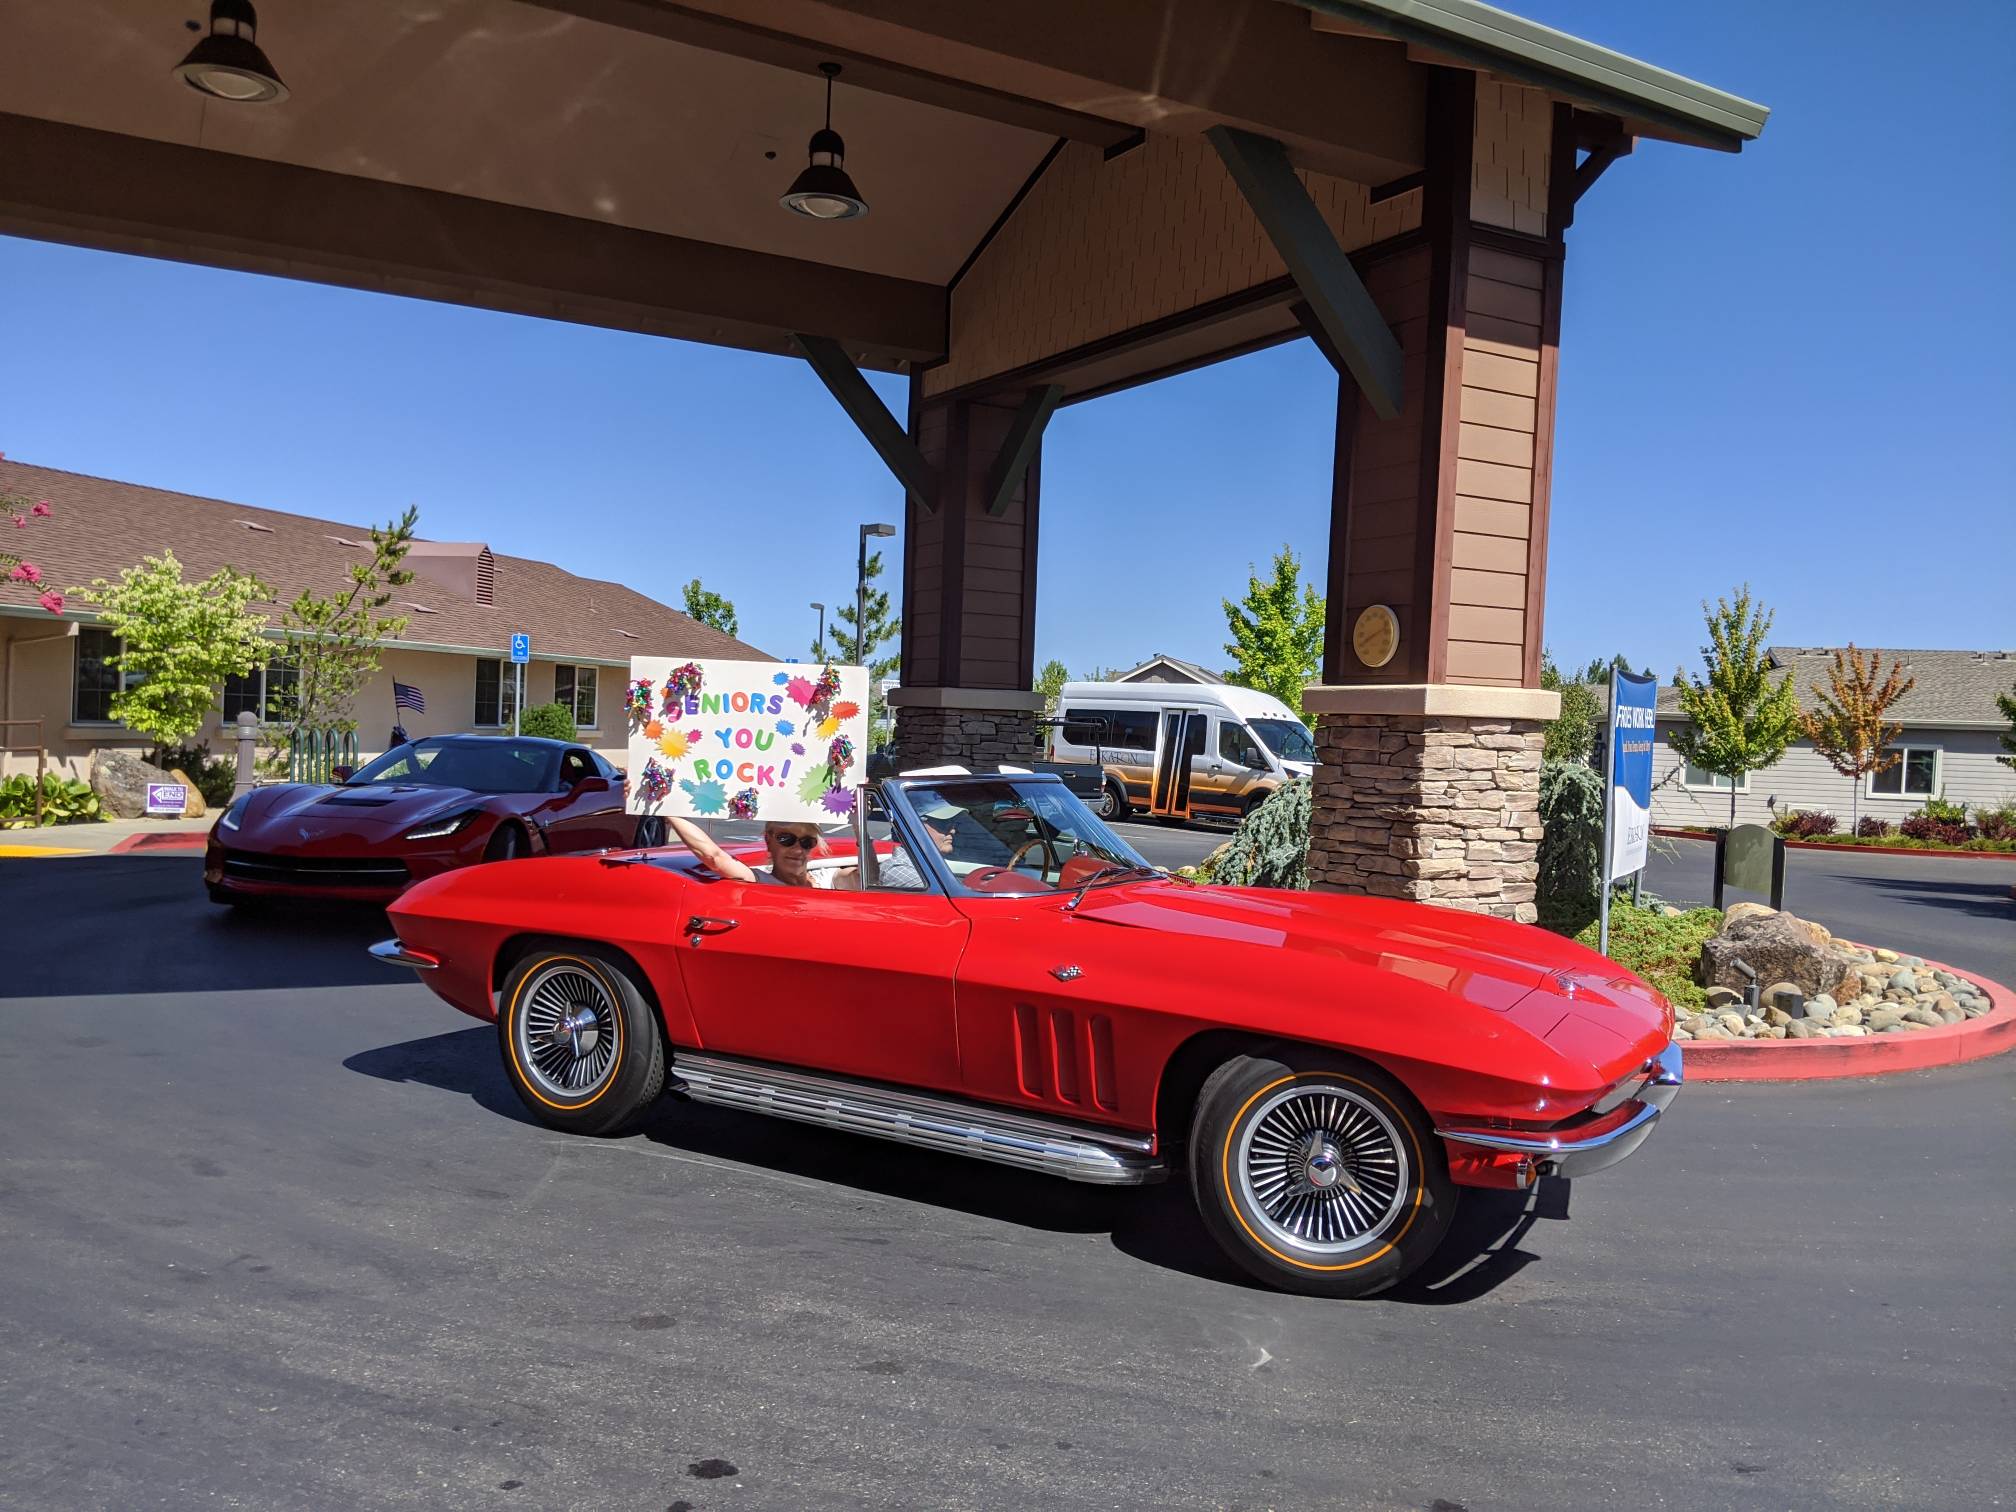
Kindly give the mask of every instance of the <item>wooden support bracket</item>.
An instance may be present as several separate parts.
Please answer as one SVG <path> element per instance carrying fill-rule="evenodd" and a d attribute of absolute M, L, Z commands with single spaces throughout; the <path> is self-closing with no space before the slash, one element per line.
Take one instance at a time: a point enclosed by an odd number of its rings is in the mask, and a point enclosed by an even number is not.
<path fill-rule="evenodd" d="M 1329 338 L 1329 349 L 1359 386 L 1378 415 L 1390 419 L 1401 413 L 1402 349 L 1325 220 L 1310 199 L 1281 145 L 1272 139 L 1222 125 L 1205 132 L 1283 260 L 1318 323 Z"/>
<path fill-rule="evenodd" d="M 791 339 L 826 387 L 905 489 L 927 514 L 937 512 L 937 475 L 905 430 L 870 386 L 838 342 L 831 338 L 794 333 Z"/>
<path fill-rule="evenodd" d="M 1027 392 L 1012 421 L 987 482 L 985 497 L 987 515 L 998 516 L 1005 511 L 1009 498 L 1025 474 L 1040 445 L 1043 432 L 1065 392 L 1063 386 L 1052 384 L 1030 388 Z"/>

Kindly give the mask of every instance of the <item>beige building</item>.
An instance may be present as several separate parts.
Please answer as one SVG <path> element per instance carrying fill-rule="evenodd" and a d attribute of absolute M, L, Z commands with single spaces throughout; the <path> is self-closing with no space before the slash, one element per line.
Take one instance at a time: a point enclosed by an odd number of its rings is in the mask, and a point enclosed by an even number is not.
<path fill-rule="evenodd" d="M 395 719 L 412 735 L 510 730 L 516 684 L 508 649 L 514 632 L 532 637 L 525 693 L 527 707 L 557 701 L 572 708 L 582 739 L 619 765 L 626 739 L 622 703 L 630 655 L 764 658 L 764 653 L 622 585 L 578 577 L 551 563 L 495 554 L 482 544 L 421 541 L 407 557 L 414 581 L 396 591 L 393 611 L 407 616 L 406 630 L 383 650 L 380 670 L 355 703 L 361 756 L 385 750 Z M 371 547 L 367 528 L 0 460 L 0 494 L 48 501 L 52 510 L 6 543 L 40 567 L 46 585 L 81 585 L 171 549 L 194 580 L 228 564 L 255 575 L 273 589 L 272 616 L 303 590 L 332 591 Z M 142 751 L 152 744 L 111 719 L 109 705 L 121 675 L 112 660 L 117 641 L 75 595 L 55 617 L 36 603 L 37 588 L 0 582 L 0 706 L 7 773 L 34 770 L 39 745 L 54 767 L 87 777 L 95 751 L 111 747 Z M 274 661 L 219 690 L 219 702 L 197 738 L 222 755 L 232 743 L 220 729 L 247 709 L 263 718 L 279 709 L 290 670 L 277 631 Z M 425 712 L 394 709 L 393 681 L 420 690 Z"/>

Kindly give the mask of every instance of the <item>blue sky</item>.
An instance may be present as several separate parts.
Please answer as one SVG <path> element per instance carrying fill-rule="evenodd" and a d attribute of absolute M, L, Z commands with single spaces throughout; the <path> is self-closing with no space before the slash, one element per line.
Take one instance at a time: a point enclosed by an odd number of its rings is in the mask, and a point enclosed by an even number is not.
<path fill-rule="evenodd" d="M 2016 111 L 2002 73 L 2016 38 L 2016 7 L 1973 5 L 1966 33 L 1899 26 L 1889 11 L 1791 2 L 1652 5 L 1526 0 L 1520 12 L 1772 105 L 1765 137 L 1738 157 L 1644 142 L 1584 199 L 1568 244 L 1546 640 L 1566 662 L 1619 650 L 1665 675 L 1697 658 L 1701 601 L 1746 580 L 1778 611 L 1777 638 L 1800 644 L 2016 647 L 2016 389 L 2001 303 L 2016 266 Z M 424 531 L 617 579 L 670 602 L 694 575 L 736 601 L 745 638 L 779 655 L 803 655 L 814 625 L 808 601 L 849 599 L 858 522 L 902 519 L 896 487 L 805 367 L 777 358 L 0 238 L 0 449 L 20 460 L 364 523 L 418 503 Z M 1222 598 L 1286 541 L 1321 582 L 1335 381 L 1306 341 L 1059 412 L 1046 441 L 1038 652 L 1082 671 L 1164 652 L 1222 665 Z"/>

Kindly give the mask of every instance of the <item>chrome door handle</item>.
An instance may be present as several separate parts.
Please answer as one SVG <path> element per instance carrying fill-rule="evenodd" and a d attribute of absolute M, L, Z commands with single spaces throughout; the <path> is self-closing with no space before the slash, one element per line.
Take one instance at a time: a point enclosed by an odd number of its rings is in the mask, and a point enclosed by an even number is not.
<path fill-rule="evenodd" d="M 714 918 L 695 915 L 687 920 L 686 930 L 690 945 L 697 946 L 704 936 L 725 933 L 737 928 L 738 920 L 723 918 Z"/>

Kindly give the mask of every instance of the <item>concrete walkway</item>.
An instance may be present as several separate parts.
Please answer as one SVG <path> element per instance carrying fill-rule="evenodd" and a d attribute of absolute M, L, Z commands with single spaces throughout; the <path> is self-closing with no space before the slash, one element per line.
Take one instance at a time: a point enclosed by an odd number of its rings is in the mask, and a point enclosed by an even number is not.
<path fill-rule="evenodd" d="M 181 844 L 195 846 L 205 837 L 214 821 L 214 814 L 198 818 L 171 819 L 163 818 L 125 820 L 0 830 L 0 857 L 28 858 L 106 854 L 139 837 L 175 837 Z"/>

